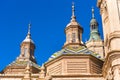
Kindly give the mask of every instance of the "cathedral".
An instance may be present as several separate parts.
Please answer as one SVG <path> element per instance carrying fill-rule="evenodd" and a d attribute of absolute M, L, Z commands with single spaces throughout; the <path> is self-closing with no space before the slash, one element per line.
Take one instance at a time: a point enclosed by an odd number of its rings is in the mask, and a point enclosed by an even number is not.
<path fill-rule="evenodd" d="M 101 39 L 100 34 L 98 29 L 99 25 L 94 15 L 94 9 L 93 7 L 91 11 L 92 17 L 90 21 L 90 33 L 89 40 L 84 43 L 82 41 L 83 28 L 77 21 L 77 19 L 75 15 L 75 6 L 73 2 L 72 7 L 72 14 L 70 22 L 67 24 L 65 30 L 66 40 L 61 50 L 54 53 L 50 57 L 42 66 L 39 66 L 34 56 L 35 44 L 31 37 L 30 29 L 31 25 L 30 23 L 28 26 L 28 32 L 25 38 L 20 45 L 20 53 L 18 57 L 12 62 L 3 69 L 0 73 L 0 80 L 120 80 L 120 0 L 98 0 L 97 3 L 97 7 L 99 7 L 102 20 L 103 32 L 104 36 L 104 40 Z"/>

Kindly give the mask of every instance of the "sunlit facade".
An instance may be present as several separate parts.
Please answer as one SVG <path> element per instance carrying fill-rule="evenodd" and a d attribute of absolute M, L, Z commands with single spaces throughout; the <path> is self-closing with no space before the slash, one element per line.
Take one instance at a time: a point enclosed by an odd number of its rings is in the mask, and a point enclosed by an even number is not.
<path fill-rule="evenodd" d="M 85 36 L 90 38 L 89 39 L 89 40 L 84 43 L 82 41 L 82 35 L 84 30 L 82 26 L 77 21 L 77 19 L 75 15 L 75 6 L 73 2 L 72 6 L 72 14 L 70 22 L 67 24 L 65 30 L 66 40 L 63 46 L 62 45 L 62 49 L 54 53 L 50 57 L 42 66 L 39 66 L 34 56 L 35 46 L 33 39 L 32 41 L 30 30 L 31 24 L 28 25 L 28 32 L 25 39 L 22 42 L 20 48 L 20 54 L 16 59 L 16 60 L 12 62 L 0 72 L 0 80 L 120 80 L 120 0 L 98 0 L 97 5 L 100 9 L 100 12 L 102 20 L 103 28 L 104 40 L 102 40 L 98 29 L 99 25 L 96 19 L 97 16 L 94 16 L 95 12 L 93 7 L 91 12 L 92 16 L 92 17 L 90 21 L 90 36 Z"/>

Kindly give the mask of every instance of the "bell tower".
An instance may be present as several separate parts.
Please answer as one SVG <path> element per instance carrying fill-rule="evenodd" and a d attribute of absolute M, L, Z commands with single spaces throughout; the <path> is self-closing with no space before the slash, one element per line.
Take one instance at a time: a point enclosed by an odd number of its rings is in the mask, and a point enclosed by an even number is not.
<path fill-rule="evenodd" d="M 86 43 L 87 48 L 92 51 L 94 51 L 94 52 L 99 54 L 101 56 L 99 57 L 103 59 L 104 57 L 104 45 L 102 40 L 100 36 L 100 34 L 98 28 L 99 25 L 96 19 L 95 18 L 94 12 L 94 8 L 92 8 L 92 18 L 90 22 L 90 35 L 89 39 Z"/>
<path fill-rule="evenodd" d="M 119 75 L 120 69 L 120 0 L 98 0 L 97 5 L 100 9 L 100 11 L 102 19 L 103 26 L 104 38 L 105 53 L 105 57 L 106 57 L 103 69 L 103 75 L 105 79 L 106 80 L 120 80 L 120 73 Z"/>
<path fill-rule="evenodd" d="M 69 46 L 76 47 L 76 48 L 84 44 L 82 42 L 82 37 L 83 29 L 80 25 L 76 20 L 75 11 L 75 7 L 73 2 L 72 4 L 72 14 L 70 23 L 67 25 L 65 30 L 66 36 L 66 42 L 64 44 L 63 48 L 67 46 Z"/>
<path fill-rule="evenodd" d="M 99 30 L 98 32 L 98 27 L 99 25 L 96 19 L 95 20 L 94 12 L 94 8 L 92 8 L 92 18 L 90 22 L 90 36 L 89 41 L 96 40 L 101 40 Z"/>
<path fill-rule="evenodd" d="M 30 27 L 31 29 L 31 24 L 29 24 L 28 27 L 28 32 L 26 37 L 21 44 L 21 52 L 19 57 L 18 58 L 19 61 L 29 61 L 30 60 L 36 63 L 36 61 L 34 55 L 35 45 L 32 39 L 31 38 Z"/>

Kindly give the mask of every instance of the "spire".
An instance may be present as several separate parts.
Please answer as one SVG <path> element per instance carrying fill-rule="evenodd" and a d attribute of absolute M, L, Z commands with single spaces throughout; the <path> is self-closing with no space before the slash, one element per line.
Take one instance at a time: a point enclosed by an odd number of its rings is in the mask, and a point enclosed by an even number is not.
<path fill-rule="evenodd" d="M 26 37 L 23 42 L 30 42 L 34 43 L 32 39 L 31 38 L 31 32 L 30 34 L 31 27 L 31 23 L 29 23 L 28 26 L 28 32 Z"/>
<path fill-rule="evenodd" d="M 71 19 L 72 17 L 71 22 L 76 21 L 75 10 L 74 2 L 72 2 L 72 15 Z"/>
<path fill-rule="evenodd" d="M 75 16 L 74 12 L 75 14 L 75 9 L 74 2 L 72 2 L 72 16 Z"/>
<path fill-rule="evenodd" d="M 94 19 L 95 18 L 94 13 L 94 7 L 92 7 L 92 18 Z"/>

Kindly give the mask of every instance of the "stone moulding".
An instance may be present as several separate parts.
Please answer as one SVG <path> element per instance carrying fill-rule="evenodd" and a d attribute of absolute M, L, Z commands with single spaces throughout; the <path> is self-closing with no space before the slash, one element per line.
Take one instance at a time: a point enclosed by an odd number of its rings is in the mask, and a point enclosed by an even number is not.
<path fill-rule="evenodd" d="M 108 36 L 108 40 L 107 43 L 110 48 L 111 39 L 112 40 L 116 38 L 120 38 L 120 31 L 115 31 L 109 34 L 111 35 Z"/>
<path fill-rule="evenodd" d="M 52 77 L 56 78 L 60 78 L 60 77 L 64 78 L 69 77 L 103 77 L 103 75 L 101 74 L 94 74 L 90 75 L 92 74 L 87 74 L 83 75 L 79 74 L 81 75 L 52 75 Z"/>
<path fill-rule="evenodd" d="M 120 56 L 120 54 L 114 54 L 115 52 L 120 53 L 120 50 L 113 50 L 108 52 L 102 70 L 103 70 L 103 76 L 106 76 L 107 75 L 107 72 L 109 68 L 111 67 L 111 64 L 110 64 L 113 59 L 115 59 L 115 57 L 117 58 L 118 57 Z M 115 56 L 116 55 L 116 56 Z"/>

